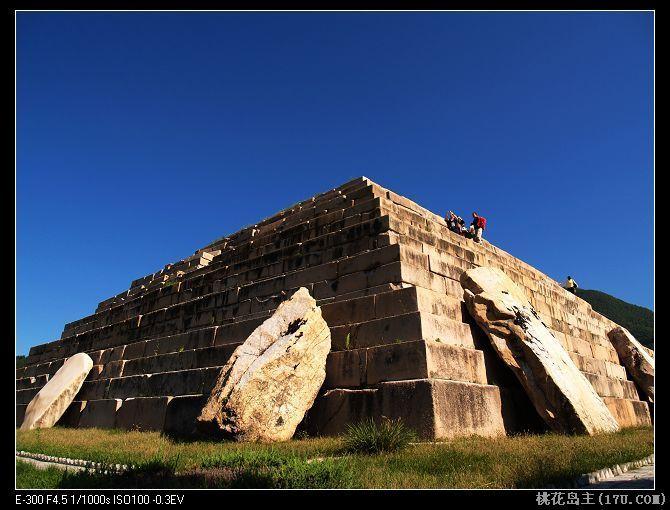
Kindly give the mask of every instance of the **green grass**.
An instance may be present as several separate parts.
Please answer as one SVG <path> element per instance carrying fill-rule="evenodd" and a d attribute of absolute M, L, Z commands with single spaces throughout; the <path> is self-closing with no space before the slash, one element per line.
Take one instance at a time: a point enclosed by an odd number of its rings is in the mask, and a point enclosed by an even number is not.
<path fill-rule="evenodd" d="M 59 487 L 62 483 L 64 472 L 56 468 L 50 468 L 43 470 L 37 468 L 25 462 L 16 460 L 16 486 L 20 489 L 47 489 Z"/>
<path fill-rule="evenodd" d="M 17 487 L 182 488 L 232 487 L 289 488 L 529 488 L 545 486 L 611 465 L 639 459 L 653 453 L 653 431 L 649 428 L 626 429 L 617 433 L 589 436 L 567 436 L 555 434 L 529 435 L 495 438 L 466 437 L 435 443 L 412 444 L 402 451 L 376 454 L 342 454 L 346 445 L 345 438 L 320 438 L 297 440 L 269 445 L 203 441 L 177 442 L 151 432 L 127 432 L 91 429 L 79 430 L 54 428 L 34 431 L 17 431 L 17 449 L 101 462 L 139 465 L 136 472 L 120 476 L 55 473 L 51 470 L 40 471 L 30 466 L 17 468 Z"/>
<path fill-rule="evenodd" d="M 180 471 L 197 468 L 209 459 L 225 453 L 266 451 L 270 448 L 284 454 L 296 456 L 300 458 L 323 457 L 334 455 L 340 445 L 340 441 L 334 438 L 298 440 L 270 445 L 261 444 L 208 441 L 183 441 L 173 440 L 156 432 L 147 432 L 101 429 L 72 429 L 55 427 L 48 429 L 39 429 L 28 431 L 17 430 L 17 449 L 32 452 L 38 452 L 53 456 L 83 459 L 112 464 L 165 463 L 174 463 L 175 469 Z"/>
<path fill-rule="evenodd" d="M 344 452 L 355 454 L 357 453 L 368 454 L 388 453 L 400 451 L 406 448 L 410 442 L 417 440 L 414 432 L 406 427 L 401 420 L 385 420 L 381 423 L 377 424 L 372 420 L 366 420 L 355 424 L 348 425 L 344 439 Z"/>

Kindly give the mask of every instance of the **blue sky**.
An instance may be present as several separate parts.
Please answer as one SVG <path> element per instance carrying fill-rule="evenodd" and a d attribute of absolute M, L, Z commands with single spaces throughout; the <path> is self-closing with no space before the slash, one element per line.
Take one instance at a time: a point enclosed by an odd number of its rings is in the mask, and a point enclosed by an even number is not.
<path fill-rule="evenodd" d="M 192 253 L 200 246 L 308 197 L 362 174 L 440 214 L 450 208 L 465 216 L 475 209 L 488 218 L 488 240 L 559 280 L 571 273 L 583 288 L 601 289 L 629 302 L 653 308 L 653 18 L 651 13 L 19 13 L 17 21 L 17 351 L 23 354 L 32 345 L 58 338 L 65 323 L 92 313 L 98 302 L 127 288 L 132 280 Z"/>

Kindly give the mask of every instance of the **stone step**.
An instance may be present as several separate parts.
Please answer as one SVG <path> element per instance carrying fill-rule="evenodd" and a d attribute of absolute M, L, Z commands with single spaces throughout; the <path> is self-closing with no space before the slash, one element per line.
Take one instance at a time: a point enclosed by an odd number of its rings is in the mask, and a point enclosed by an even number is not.
<path fill-rule="evenodd" d="M 505 434 L 498 387 L 471 383 L 428 378 L 416 380 L 384 382 L 372 389 L 331 389 L 319 396 L 307 415 L 301 427 L 312 435 L 332 436 L 345 433 L 347 425 L 367 419 L 400 419 L 422 438 L 440 439 L 468 435 L 478 435 L 493 437 Z"/>
<path fill-rule="evenodd" d="M 74 402 L 71 408 L 74 412 L 70 414 L 66 423 L 60 423 L 57 425 L 84 428 L 111 428 L 148 431 L 155 430 L 159 431 L 163 429 L 167 407 L 172 398 L 167 396 L 149 397 L 129 398 L 124 400 L 118 399 L 105 399 L 80 402 Z"/>
<path fill-rule="evenodd" d="M 200 349 L 212 346 L 218 327 L 214 326 L 193 330 L 189 332 L 146 340 L 125 345 L 118 359 L 129 360 L 133 360 L 149 356 L 153 356 L 177 352 L 181 350 L 187 350 Z M 109 349 L 101 352 L 101 361 L 104 362 L 105 354 Z"/>
<path fill-rule="evenodd" d="M 409 210 L 426 219 L 426 221 L 434 221 L 446 225 L 446 223 L 442 217 L 432 212 L 409 199 L 380 186 L 378 186 L 385 192 L 383 196 L 392 203 L 398 205 L 404 210 Z"/>
<path fill-rule="evenodd" d="M 42 375 L 34 376 L 18 378 L 16 380 L 16 389 L 29 389 L 38 387 L 40 388 L 45 385 L 49 378 L 49 374 L 44 374 Z"/>
<path fill-rule="evenodd" d="M 601 397 L 621 427 L 626 427 L 647 426 L 652 424 L 649 408 L 647 402 L 643 401 L 612 397 Z"/>
<path fill-rule="evenodd" d="M 133 359 L 128 361 L 122 359 L 119 363 L 123 365 L 119 375 L 127 376 L 201 368 L 216 367 L 221 367 L 228 361 L 233 352 L 242 343 L 236 343 L 191 350 L 187 350 Z"/>
<path fill-rule="evenodd" d="M 109 379 L 101 379 L 90 381 L 85 381 L 75 399 L 80 400 L 123 399 L 138 397 L 147 397 L 170 396 L 198 394 L 208 393 L 213 387 L 221 367 L 208 367 L 195 369 L 117 377 Z"/>
<path fill-rule="evenodd" d="M 310 218 L 296 216 L 292 224 L 289 219 L 279 228 L 264 234 L 258 229 L 254 229 L 253 244 L 257 247 L 277 246 L 283 242 L 287 244 L 308 239 L 319 236 L 328 232 L 334 232 L 350 225 L 355 221 L 346 222 L 342 220 L 350 216 L 368 212 L 365 208 L 370 206 L 371 200 L 375 199 L 375 185 L 371 185 L 349 194 L 334 198 L 328 203 L 316 207 L 317 216 Z M 380 209 L 378 200 L 373 208 Z M 308 237 L 303 236 L 305 232 L 310 232 Z M 235 246 L 235 251 L 239 251 L 240 246 Z"/>
<path fill-rule="evenodd" d="M 27 405 L 39 391 L 42 387 L 32 387 L 34 388 L 21 389 L 17 389 L 16 394 L 16 404 L 23 404 Z"/>
<path fill-rule="evenodd" d="M 326 379 L 323 387 L 327 389 L 342 388 L 361 388 L 373 386 L 381 382 L 430 378 L 483 384 L 487 384 L 483 355 L 481 351 L 432 341 L 422 340 L 367 348 L 331 352 L 327 360 Z"/>
<path fill-rule="evenodd" d="M 331 328 L 333 327 L 364 322 L 375 319 L 379 319 L 416 311 L 423 311 L 462 322 L 468 319 L 467 312 L 460 300 L 425 289 L 413 286 L 361 297 L 320 304 L 324 318 Z"/>
<path fill-rule="evenodd" d="M 583 372 L 600 397 L 613 397 L 634 400 L 641 400 L 640 394 L 639 394 L 635 385 L 632 381 L 608 378 L 604 376 L 587 372 Z"/>
<path fill-rule="evenodd" d="M 431 272 L 427 267 L 418 267 L 410 264 L 412 263 L 401 256 L 401 260 L 380 266 L 371 271 L 363 271 L 345 275 L 330 281 L 318 282 L 314 284 L 314 295 L 317 300 L 328 298 L 341 293 L 346 293 L 386 283 L 405 283 L 460 299 L 462 298 L 462 289 L 459 283 Z M 402 253 L 408 256 L 416 252 L 409 250 L 403 249 Z"/>
<path fill-rule="evenodd" d="M 568 353 L 573 361 L 581 371 L 595 374 L 606 377 L 610 379 L 627 380 L 627 376 L 625 368 L 621 365 L 602 360 L 598 360 L 589 356 L 585 356 L 569 351 Z"/>
<path fill-rule="evenodd" d="M 458 345 L 470 348 L 475 348 L 472 330 L 470 325 L 441 316 L 423 312 L 412 312 L 404 314 L 353 324 L 344 325 L 331 328 L 331 337 L 332 347 L 334 351 L 383 345 L 420 340 L 430 340 L 451 345 Z"/>
<path fill-rule="evenodd" d="M 50 376 L 56 373 L 56 372 L 62 365 L 65 359 L 59 359 L 54 361 L 30 365 L 25 366 L 16 370 L 16 378 L 19 379 L 29 377 L 36 377 L 44 375 Z"/>
<path fill-rule="evenodd" d="M 116 414 L 122 404 L 122 399 L 99 399 L 101 400 L 79 401 L 74 401 L 68 409 L 61 420 L 57 425 L 84 428 L 114 428 L 116 425 Z"/>
<path fill-rule="evenodd" d="M 259 268 L 272 263 L 283 262 L 292 257 L 299 257 L 300 253 L 296 251 L 295 247 L 300 247 L 304 242 L 327 234 L 332 234 L 367 222 L 380 216 L 379 207 L 379 200 L 371 199 L 366 202 L 350 209 L 336 211 L 327 215 L 333 217 L 332 221 L 320 220 L 306 222 L 293 229 L 303 237 L 299 239 L 291 239 L 291 244 L 278 245 L 279 238 L 264 244 L 268 246 L 272 245 L 269 251 L 255 257 L 248 256 L 235 263 L 220 255 L 212 265 L 216 270 L 227 269 L 233 273 L 241 273 Z M 263 243 L 262 239 L 255 237 L 253 243 L 257 246 Z M 203 276 L 211 274 L 213 270 L 201 271 Z M 285 232 L 280 235 L 290 237 L 290 233 Z M 325 227 L 329 227 L 330 232 L 325 232 Z M 284 271 L 291 269 L 286 267 Z"/>

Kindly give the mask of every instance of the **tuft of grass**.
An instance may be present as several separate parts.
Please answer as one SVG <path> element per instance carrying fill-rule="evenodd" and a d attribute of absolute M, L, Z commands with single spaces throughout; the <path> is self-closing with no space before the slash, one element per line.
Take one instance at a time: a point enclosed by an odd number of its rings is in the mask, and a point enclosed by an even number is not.
<path fill-rule="evenodd" d="M 344 451 L 348 453 L 356 453 L 371 454 L 397 452 L 406 448 L 410 443 L 416 439 L 416 434 L 410 429 L 399 419 L 395 420 L 385 419 L 380 423 L 376 423 L 372 419 L 353 424 L 348 425 L 344 439 Z"/>

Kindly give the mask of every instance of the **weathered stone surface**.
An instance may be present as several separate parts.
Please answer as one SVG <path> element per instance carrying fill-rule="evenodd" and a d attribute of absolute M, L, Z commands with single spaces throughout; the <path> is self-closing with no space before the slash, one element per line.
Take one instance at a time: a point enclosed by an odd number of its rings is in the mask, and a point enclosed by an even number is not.
<path fill-rule="evenodd" d="M 641 344 L 623 327 L 617 326 L 608 332 L 608 336 L 618 355 L 621 362 L 628 370 L 632 377 L 653 404 L 654 401 L 654 381 L 655 363 L 653 358 Z"/>
<path fill-rule="evenodd" d="M 82 385 L 93 365 L 92 359 L 86 353 L 78 353 L 68 359 L 63 365 L 30 402 L 27 407 L 21 429 L 26 430 L 38 428 L 48 428 L 53 426 L 63 414 L 71 403 Z"/>
<path fill-rule="evenodd" d="M 326 391 L 317 401 L 300 427 L 313 435 L 339 435 L 345 430 L 347 425 L 369 419 L 380 420 L 384 418 L 399 419 L 423 438 L 447 438 L 474 434 L 489 437 L 505 435 L 499 390 L 496 386 L 428 378 L 411 380 L 384 382 L 371 389 L 335 389 Z"/>
<path fill-rule="evenodd" d="M 115 427 L 131 430 L 162 430 L 164 426 L 166 411 L 168 405 L 172 397 L 164 396 L 166 397 L 142 397 L 126 399 L 117 411 L 116 416 Z"/>
<path fill-rule="evenodd" d="M 603 397 L 604 401 L 617 420 L 621 427 L 647 426 L 652 424 L 650 411 L 648 403 L 644 401 L 617 398 L 613 397 Z"/>
<path fill-rule="evenodd" d="M 327 362 L 327 374 L 324 389 L 366 387 L 382 382 L 430 378 L 487 384 L 483 355 L 481 351 L 460 346 L 444 344 L 428 340 L 421 340 L 366 348 L 330 352 Z"/>
<path fill-rule="evenodd" d="M 79 428 L 114 428 L 116 424 L 116 414 L 124 402 L 120 399 L 101 399 L 88 401 L 81 412 L 78 424 Z"/>
<path fill-rule="evenodd" d="M 242 345 L 237 348 L 228 362 L 222 369 L 209 399 L 198 419 L 199 427 L 237 440 L 254 441 L 281 441 L 290 439 L 307 411 L 312 405 L 317 394 L 325 379 L 326 358 L 331 346 L 330 331 L 316 302 L 305 288 L 301 288 L 289 299 L 281 304 L 273 315 L 257 328 Z"/>
<path fill-rule="evenodd" d="M 79 425 L 80 418 L 87 404 L 87 401 L 79 401 L 75 400 L 68 407 L 56 424 L 56 426 L 63 427 L 77 428 Z"/>
<path fill-rule="evenodd" d="M 465 300 L 469 311 L 488 336 L 494 348 L 500 357 L 513 371 L 525 389 L 538 412 L 552 429 L 562 432 L 592 434 L 604 431 L 616 431 L 619 425 L 603 401 L 560 344 L 545 325 L 520 288 L 516 286 L 501 269 L 488 267 L 480 267 L 463 272 L 460 282 L 465 290 Z"/>
<path fill-rule="evenodd" d="M 204 395 L 191 395 L 187 396 L 179 396 L 171 399 L 168 404 L 165 416 L 164 428 L 164 432 L 171 436 L 182 437 L 195 437 L 198 433 L 197 426 L 197 419 L 208 400 L 208 396 Z"/>

